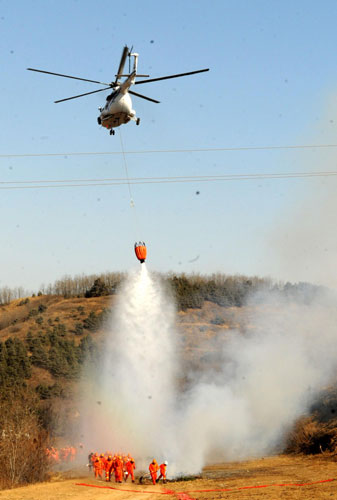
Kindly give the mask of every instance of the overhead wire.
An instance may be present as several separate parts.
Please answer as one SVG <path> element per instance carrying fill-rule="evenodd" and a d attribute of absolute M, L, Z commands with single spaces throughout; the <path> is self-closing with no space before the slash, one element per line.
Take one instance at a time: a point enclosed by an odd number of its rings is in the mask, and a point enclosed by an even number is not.
<path fill-rule="evenodd" d="M 198 176 L 179 176 L 157 177 L 129 177 L 128 167 L 126 157 L 127 154 L 147 154 L 209 152 L 244 151 L 259 150 L 305 149 L 326 148 L 336 148 L 337 144 L 282 145 L 274 146 L 255 146 L 208 148 L 174 149 L 154 150 L 125 151 L 121 132 L 119 129 L 120 135 L 121 151 L 91 152 L 48 153 L 8 154 L 0 154 L 0 158 L 54 157 L 81 156 L 122 155 L 126 178 L 109 178 L 75 179 L 41 180 L 7 181 L 0 181 L 0 189 L 36 189 L 70 187 L 101 186 L 123 185 L 127 183 L 130 199 L 131 208 L 134 203 L 131 185 L 140 184 L 153 184 L 176 183 L 228 181 L 237 181 L 259 179 L 282 179 L 316 177 L 325 177 L 337 175 L 336 171 L 316 172 L 257 173 L 241 174 L 234 174 Z"/>
<path fill-rule="evenodd" d="M 123 151 L 125 150 L 117 151 L 93 152 L 89 151 L 81 152 L 46 153 L 34 153 L 12 154 L 11 153 L 5 154 L 0 154 L 0 158 L 17 158 L 40 157 L 56 157 L 79 156 L 91 156 L 114 155 L 153 154 L 176 153 L 195 153 L 210 152 L 243 151 L 274 150 L 290 150 L 313 149 L 336 148 L 337 144 L 309 144 L 307 145 L 287 145 L 265 146 L 249 146 L 206 148 L 169 149 Z"/>
<path fill-rule="evenodd" d="M 231 174 L 207 176 L 179 176 L 157 177 L 137 177 L 131 178 L 128 176 L 125 178 L 77 179 L 45 180 L 13 181 L 0 181 L 0 190 L 23 189 L 41 189 L 52 188 L 75 187 L 89 187 L 121 185 L 128 185 L 129 189 L 129 193 L 131 193 L 131 185 L 182 183 L 213 182 L 226 181 L 262 180 L 273 179 L 293 179 L 337 176 L 337 171 L 318 172 L 312 171 L 310 172 L 265 173 L 241 174 Z"/>

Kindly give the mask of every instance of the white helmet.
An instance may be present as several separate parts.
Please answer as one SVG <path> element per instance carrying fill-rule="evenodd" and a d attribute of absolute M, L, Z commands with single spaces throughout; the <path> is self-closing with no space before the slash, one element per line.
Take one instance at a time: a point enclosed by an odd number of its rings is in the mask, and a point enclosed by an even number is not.
<path fill-rule="evenodd" d="M 168 463 L 167 460 L 166 462 L 165 460 L 164 463 L 167 467 Z"/>

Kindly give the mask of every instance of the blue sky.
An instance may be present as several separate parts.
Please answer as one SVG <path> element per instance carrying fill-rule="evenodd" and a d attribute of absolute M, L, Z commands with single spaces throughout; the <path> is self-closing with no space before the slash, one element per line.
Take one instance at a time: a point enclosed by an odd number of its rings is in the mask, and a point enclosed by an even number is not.
<path fill-rule="evenodd" d="M 162 102 L 156 105 L 133 97 L 133 105 L 141 119 L 140 127 L 132 123 L 120 128 L 125 151 L 145 151 L 323 144 L 336 144 L 336 107 L 337 66 L 335 62 L 337 2 L 333 1 L 213 1 L 208 4 L 197 0 L 180 2 L 130 1 L 126 4 L 107 1 L 1 0 L 0 11 L 2 76 L 1 81 L 1 182 L 44 181 L 125 177 L 123 158 L 120 154 L 109 155 L 63 156 L 75 152 L 121 152 L 120 132 L 113 137 L 97 125 L 98 107 L 104 103 L 106 92 L 55 105 L 54 100 L 97 89 L 97 85 L 25 71 L 30 67 L 104 81 L 113 81 L 124 43 L 139 53 L 139 71 L 154 77 L 209 67 L 210 73 L 149 84 L 135 89 Z M 257 180 L 131 185 L 135 208 L 131 208 L 127 185 L 0 190 L 2 234 L 0 286 L 20 286 L 36 290 L 41 283 L 51 283 L 62 276 L 127 270 L 138 265 L 132 252 L 135 239 L 145 240 L 148 247 L 148 265 L 151 270 L 209 274 L 213 272 L 234 273 L 334 284 L 330 278 L 336 259 L 336 241 L 331 236 L 334 208 L 326 201 L 334 198 L 336 182 L 334 176 L 302 179 L 261 179 Z M 127 154 L 129 177 L 202 176 L 237 174 L 301 172 L 334 170 L 334 148 L 324 149 L 221 151 Z M 60 156 L 18 157 L 5 155 L 51 154 L 64 153 Z M 310 252 L 318 228 L 321 243 Z M 329 265 L 323 276 L 311 270 Z M 315 214 L 315 224 L 308 223 L 312 210 Z M 328 215 L 330 226 L 323 230 Z"/>

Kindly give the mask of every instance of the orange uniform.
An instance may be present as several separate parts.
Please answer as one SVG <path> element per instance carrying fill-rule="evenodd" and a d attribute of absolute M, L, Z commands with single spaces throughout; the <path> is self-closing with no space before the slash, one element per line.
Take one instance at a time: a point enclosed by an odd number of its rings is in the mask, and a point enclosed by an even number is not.
<path fill-rule="evenodd" d="M 46 449 L 46 453 L 48 460 L 51 464 L 58 463 L 59 463 L 59 454 L 57 449 L 53 447 Z"/>
<path fill-rule="evenodd" d="M 70 450 L 69 447 L 63 447 L 65 448 L 61 448 L 60 453 L 60 457 L 62 461 L 67 462 L 69 459 Z"/>
<path fill-rule="evenodd" d="M 149 466 L 149 470 L 151 475 L 152 481 L 155 486 L 157 478 L 157 473 L 159 468 L 158 464 L 154 458 L 153 460 Z"/>
<path fill-rule="evenodd" d="M 103 454 L 99 454 L 101 455 L 99 456 L 102 466 L 102 470 L 105 470 L 105 467 L 106 459 Z"/>
<path fill-rule="evenodd" d="M 109 455 L 105 462 L 105 473 L 106 481 L 111 481 L 111 473 L 113 466 L 113 461 L 111 455 Z"/>
<path fill-rule="evenodd" d="M 130 474 L 131 476 L 132 482 L 135 482 L 134 473 L 134 471 L 136 468 L 134 460 L 132 458 L 126 462 L 125 466 L 126 470 L 125 480 L 126 482 L 129 476 Z"/>
<path fill-rule="evenodd" d="M 114 462 L 114 468 L 115 478 L 115 482 L 119 482 L 120 483 L 122 482 L 123 474 L 123 462 L 120 456 L 118 456 Z"/>
<path fill-rule="evenodd" d="M 91 459 L 91 465 L 94 471 L 95 474 L 95 472 L 94 463 L 97 458 L 98 458 L 98 454 L 97 453 L 93 453 L 95 454 L 92 454 Z"/>
<path fill-rule="evenodd" d="M 96 456 L 93 462 L 94 471 L 96 479 L 99 475 L 99 477 L 102 478 L 102 473 L 103 465 L 99 457 L 97 456 Z"/>
<path fill-rule="evenodd" d="M 53 455 L 52 455 L 55 462 L 55 463 L 59 463 L 60 462 L 59 453 L 57 449 L 54 449 Z"/>
<path fill-rule="evenodd" d="M 71 446 L 70 449 L 70 461 L 74 461 L 75 460 L 77 451 L 75 447 Z"/>
<path fill-rule="evenodd" d="M 162 478 L 164 483 L 166 483 L 166 471 L 167 463 L 165 462 L 159 465 L 160 472 L 160 476 L 159 476 L 157 481 L 158 481 Z"/>

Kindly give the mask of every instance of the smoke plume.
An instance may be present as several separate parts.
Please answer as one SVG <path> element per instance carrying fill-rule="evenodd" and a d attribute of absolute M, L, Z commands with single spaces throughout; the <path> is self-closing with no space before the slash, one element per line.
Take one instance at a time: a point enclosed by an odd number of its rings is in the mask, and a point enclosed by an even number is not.
<path fill-rule="evenodd" d="M 86 444 L 93 449 L 129 452 L 134 455 L 139 466 L 145 469 L 153 457 L 169 461 L 169 474 L 173 475 L 198 473 L 207 462 L 234 460 L 271 453 L 282 446 L 285 434 L 299 416 L 305 414 L 321 389 L 328 384 L 336 371 L 337 325 L 337 309 L 335 299 L 324 292 L 309 305 L 279 296 L 252 298 L 250 306 L 250 327 L 245 334 L 234 329 L 226 337 L 220 333 L 214 341 L 213 350 L 218 361 L 205 372 L 186 374 L 177 354 L 177 334 L 175 310 L 172 300 L 162 284 L 142 264 L 140 272 L 130 274 L 119 293 L 111 322 L 110 334 L 104 345 L 104 364 L 100 366 L 91 391 L 87 390 L 86 401 L 82 414 Z M 189 375 L 190 384 L 186 391 L 178 390 L 176 380 L 183 375 Z"/>
<path fill-rule="evenodd" d="M 337 312 L 336 304 L 332 305 L 326 299 L 310 305 L 296 304 L 278 296 L 271 300 L 265 297 L 263 303 L 259 303 L 251 320 L 256 327 L 251 333 L 243 335 L 238 332 L 232 332 L 232 338 L 217 347 L 223 355 L 222 370 L 203 381 L 196 382 L 189 395 L 181 419 L 181 437 L 186 436 L 192 468 L 197 472 L 206 462 L 221 460 L 235 460 L 262 455 L 281 450 L 284 443 L 284 437 L 298 417 L 307 413 L 312 403 L 322 389 L 335 376 L 337 362 L 334 355 L 337 346 L 336 329 Z"/>

